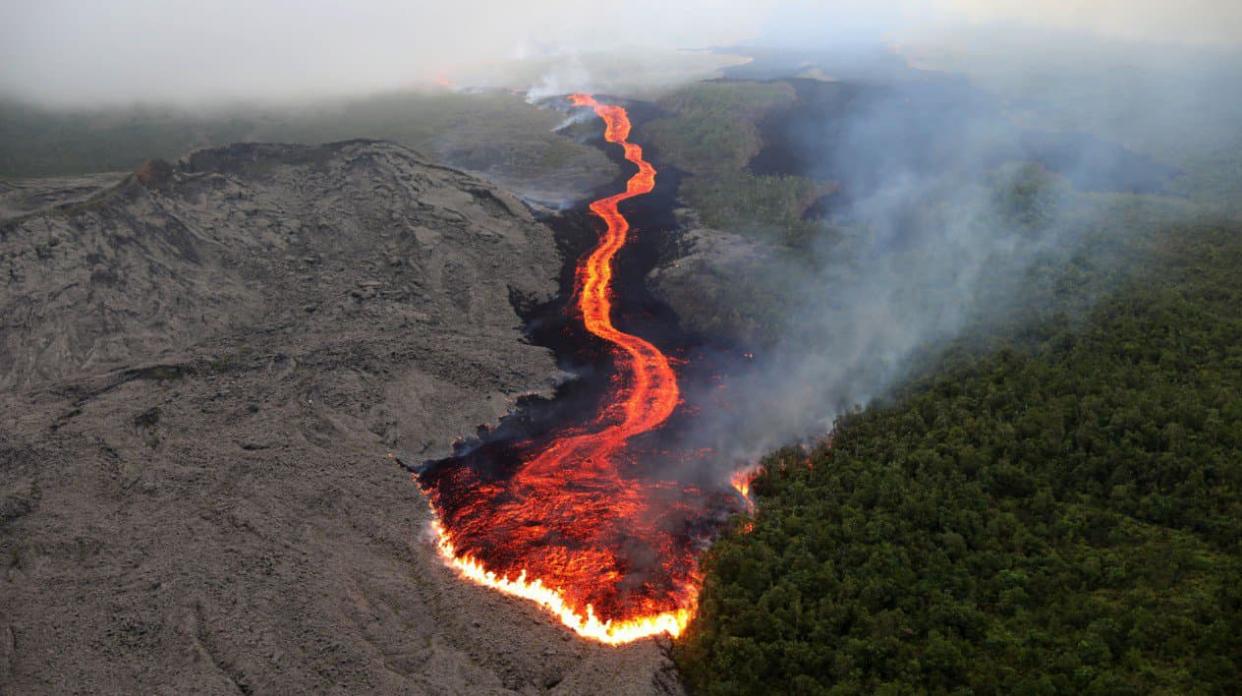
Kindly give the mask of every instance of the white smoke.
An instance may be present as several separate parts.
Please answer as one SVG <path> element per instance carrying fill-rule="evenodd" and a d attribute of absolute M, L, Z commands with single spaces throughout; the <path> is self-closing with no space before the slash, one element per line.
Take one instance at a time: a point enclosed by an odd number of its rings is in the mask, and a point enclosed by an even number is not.
<path fill-rule="evenodd" d="M 590 74 L 577 53 L 570 53 L 562 60 L 555 61 L 552 67 L 542 74 L 536 83 L 526 91 L 527 102 L 534 103 L 546 98 L 576 92 L 594 92 Z"/>

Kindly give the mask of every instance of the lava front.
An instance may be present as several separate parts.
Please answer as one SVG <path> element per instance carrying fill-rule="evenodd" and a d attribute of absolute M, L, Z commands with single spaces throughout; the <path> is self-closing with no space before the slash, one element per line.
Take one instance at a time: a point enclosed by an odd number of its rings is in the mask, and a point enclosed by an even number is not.
<path fill-rule="evenodd" d="M 719 503 L 699 487 L 652 474 L 648 450 L 634 446 L 634 439 L 665 424 L 681 402 L 677 377 L 668 357 L 649 341 L 618 329 L 614 322 L 614 262 L 631 235 L 630 223 L 618 208 L 623 201 L 652 192 L 657 172 L 637 144 L 629 142 L 631 124 L 626 109 L 580 93 L 569 97 L 574 106 L 591 108 L 605 123 L 605 141 L 621 147 L 626 160 L 637 168 L 622 191 L 590 203 L 589 210 L 604 223 L 596 246 L 576 267 L 576 311 L 588 332 L 608 345 L 614 370 L 606 396 L 590 419 L 556 429 L 551 437 L 516 444 L 515 463 L 483 466 L 452 460 L 430 468 L 418 477 L 436 516 L 435 530 L 441 555 L 466 578 L 505 593 L 536 602 L 582 636 L 614 645 L 658 634 L 679 635 L 694 613 L 700 577 L 696 558 Z"/>

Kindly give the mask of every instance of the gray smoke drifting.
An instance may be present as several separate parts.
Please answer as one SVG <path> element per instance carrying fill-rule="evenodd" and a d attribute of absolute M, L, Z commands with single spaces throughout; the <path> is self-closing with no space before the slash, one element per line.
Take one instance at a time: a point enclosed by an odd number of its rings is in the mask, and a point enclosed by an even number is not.
<path fill-rule="evenodd" d="M 1049 72 L 1049 62 L 1023 45 L 1000 50 L 1001 39 L 978 42 L 996 51 L 975 62 L 956 53 L 952 72 L 875 68 L 859 79 L 843 68 L 836 83 L 805 81 L 799 85 L 799 101 L 817 103 L 816 109 L 769 125 L 767 136 L 785 139 L 785 172 L 842 183 L 814 252 L 815 263 L 773 255 L 764 271 L 770 277 L 799 278 L 796 299 L 782 310 L 780 333 L 741 376 L 727 381 L 722 406 L 702 419 L 692 439 L 715 450 L 727 467 L 750 462 L 784 444 L 827 435 L 841 414 L 889 394 L 921 366 L 920 361 L 968 331 L 987 330 L 1033 302 L 1048 302 L 1048 293 L 1031 293 L 1034 285 L 1051 283 L 1075 254 L 1088 254 L 1092 239 L 1123 237 L 1132 230 L 1118 223 L 1118 210 L 1143 210 L 1166 221 L 1189 214 L 1202 158 L 1242 144 L 1242 99 L 1226 86 L 1242 78 L 1242 62 L 1234 52 L 1148 46 L 1039 32 L 1044 49 L 1073 51 L 1079 62 L 1073 71 Z M 858 68 L 848 52 L 832 56 L 837 64 Z M 1118 72 L 1117 63 L 1150 68 Z"/>
<path fill-rule="evenodd" d="M 905 176 L 853 205 L 851 212 L 857 231 L 825 252 L 834 256 L 822 273 L 808 279 L 784 322 L 785 331 L 775 344 L 756 358 L 755 367 L 727 386 L 733 402 L 720 418 L 705 418 L 700 435 L 729 463 L 749 462 L 779 446 L 801 439 L 826 436 L 841 413 L 884 395 L 910 373 L 915 356 L 928 347 L 954 337 L 986 310 L 986 303 L 1016 289 L 1017 280 L 1039 255 L 1069 242 L 1069 230 L 1056 228 L 1037 230 L 993 226 L 987 223 L 998 219 L 992 192 L 982 185 Z M 1059 192 L 1051 191 L 1045 205 L 1058 205 Z"/>

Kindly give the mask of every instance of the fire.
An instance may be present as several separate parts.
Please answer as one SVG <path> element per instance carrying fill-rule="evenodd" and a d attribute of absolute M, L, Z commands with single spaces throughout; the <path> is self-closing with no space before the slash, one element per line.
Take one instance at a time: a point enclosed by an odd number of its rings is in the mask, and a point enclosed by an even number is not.
<path fill-rule="evenodd" d="M 750 485 L 758 476 L 761 470 L 759 466 L 755 465 L 740 470 L 734 473 L 730 479 L 730 484 L 742 497 L 749 498 Z"/>
<path fill-rule="evenodd" d="M 601 621 L 595 614 L 592 606 L 586 605 L 585 615 L 580 614 L 568 605 L 560 591 L 544 586 L 541 580 L 528 581 L 524 569 L 516 578 L 500 577 L 469 555 L 458 555 L 441 526 L 437 522 L 432 525 L 437 538 L 437 547 L 443 559 L 464 577 L 476 583 L 506 594 L 531 601 L 548 611 L 565 625 L 580 635 L 611 645 L 618 645 L 664 633 L 676 638 L 682 633 L 694 612 L 689 607 L 623 621 Z"/>
<path fill-rule="evenodd" d="M 737 471 L 730 477 L 730 485 L 743 499 L 747 514 L 753 515 L 756 509 L 754 501 L 750 496 L 750 489 L 751 485 L 761 472 L 761 465 L 753 465 Z M 749 521 L 743 524 L 748 533 L 753 528 L 753 523 Z"/>
<path fill-rule="evenodd" d="M 593 201 L 588 209 L 605 223 L 597 244 L 576 269 L 576 309 L 588 331 L 610 345 L 616 370 L 609 393 L 587 423 L 560 431 L 549 441 L 519 443 L 521 461 L 511 466 L 491 461 L 484 466 L 440 466 L 419 476 L 437 518 L 434 529 L 441 556 L 465 578 L 504 593 L 535 602 L 581 636 L 614 645 L 660 634 L 680 635 L 695 611 L 700 580 L 697 559 L 712 498 L 693 486 L 637 474 L 641 457 L 630 441 L 665 424 L 682 400 L 671 360 L 651 342 L 618 329 L 613 322 L 613 262 L 631 234 L 630 223 L 619 210 L 620 203 L 654 190 L 656 172 L 639 145 L 629 142 L 631 124 L 625 107 L 597 102 L 590 94 L 573 94 L 571 104 L 592 109 L 605 123 L 605 140 L 622 148 L 625 159 L 637 168 L 621 192 Z"/>

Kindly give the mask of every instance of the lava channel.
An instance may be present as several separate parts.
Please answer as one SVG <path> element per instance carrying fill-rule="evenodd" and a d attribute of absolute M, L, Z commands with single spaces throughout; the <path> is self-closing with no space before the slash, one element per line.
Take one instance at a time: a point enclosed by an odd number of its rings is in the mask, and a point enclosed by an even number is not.
<path fill-rule="evenodd" d="M 651 342 L 618 329 L 613 322 L 613 263 L 632 231 L 618 204 L 654 190 L 656 171 L 637 144 L 628 141 L 631 125 L 626 108 L 599 102 L 585 93 L 570 96 L 572 105 L 592 108 L 605 125 L 605 141 L 622 147 L 625 159 L 638 168 L 621 192 L 593 201 L 588 209 L 605 223 L 597 244 L 576 268 L 576 307 L 587 331 L 607 343 L 616 370 L 599 411 L 583 424 L 564 428 L 538 443 L 527 442 L 516 465 L 494 469 L 458 463 L 431 467 L 418 476 L 436 515 L 434 529 L 441 556 L 463 576 L 475 582 L 539 604 L 578 634 L 608 644 L 619 644 L 659 634 L 680 635 L 695 611 L 700 578 L 697 557 L 719 511 L 719 501 L 690 484 L 656 478 L 638 462 L 646 456 L 632 447 L 631 439 L 659 428 L 675 412 L 681 399 L 676 375 L 668 357 Z"/>

